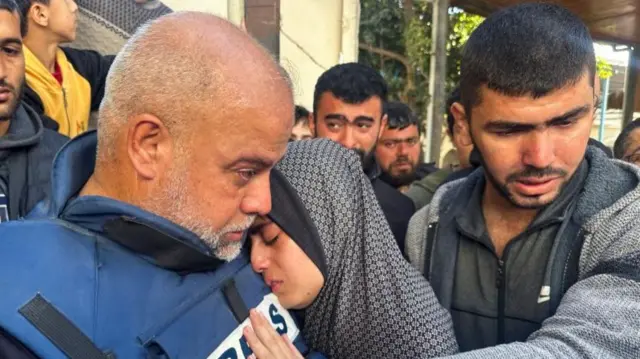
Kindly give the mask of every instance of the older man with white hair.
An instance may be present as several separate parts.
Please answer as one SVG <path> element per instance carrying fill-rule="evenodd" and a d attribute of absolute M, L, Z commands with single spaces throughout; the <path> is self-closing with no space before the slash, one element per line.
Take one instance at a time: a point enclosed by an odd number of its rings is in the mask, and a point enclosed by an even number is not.
<path fill-rule="evenodd" d="M 200 13 L 177 13 L 160 18 L 139 30 L 118 55 L 109 74 L 97 132 L 79 136 L 59 152 L 52 175 L 54 193 L 47 206 L 45 216 L 0 227 L 0 357 L 23 358 L 245 358 L 255 351 L 261 358 L 288 357 L 290 351 L 279 353 L 258 346 L 262 333 L 242 333 L 247 321 L 261 320 L 259 312 L 300 349 L 305 350 L 295 322 L 254 272 L 241 252 L 244 234 L 256 215 L 265 215 L 271 210 L 270 170 L 283 155 L 291 132 L 293 107 L 291 88 L 281 69 L 257 43 L 233 25 L 214 16 Z"/>

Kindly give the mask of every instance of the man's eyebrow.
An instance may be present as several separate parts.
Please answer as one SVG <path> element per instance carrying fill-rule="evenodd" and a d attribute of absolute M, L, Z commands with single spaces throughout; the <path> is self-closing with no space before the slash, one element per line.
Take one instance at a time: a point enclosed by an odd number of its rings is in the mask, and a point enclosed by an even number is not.
<path fill-rule="evenodd" d="M 344 115 L 335 113 L 331 113 L 324 116 L 325 121 L 326 120 L 329 119 L 333 119 L 338 120 L 345 121 L 349 120 Z"/>
<path fill-rule="evenodd" d="M 569 111 L 562 115 L 555 117 L 548 121 L 546 121 L 546 125 L 551 125 L 555 123 L 555 122 L 559 122 L 574 118 L 582 115 L 589 111 L 590 106 L 588 105 L 583 105 L 583 106 L 575 108 Z"/>
<path fill-rule="evenodd" d="M 0 46 L 10 45 L 13 44 L 22 46 L 23 43 L 21 39 L 19 38 L 3 38 L 5 39 L 0 39 Z"/>
<path fill-rule="evenodd" d="M 226 167 L 231 168 L 240 164 L 247 164 L 252 165 L 258 168 L 271 168 L 275 163 L 271 160 L 254 156 L 242 156 L 232 162 Z"/>
<path fill-rule="evenodd" d="M 528 124 L 524 124 L 503 120 L 498 120 L 492 121 L 484 125 L 485 130 L 494 131 L 526 131 L 531 130 L 536 128 L 536 125 Z"/>
<path fill-rule="evenodd" d="M 496 131 L 527 131 L 535 129 L 538 125 L 528 124 L 524 124 L 507 120 L 497 120 L 489 122 L 484 126 L 485 130 Z M 554 125 L 552 124 L 574 118 L 584 114 L 589 110 L 589 105 L 584 105 L 579 107 L 572 109 L 561 115 L 555 117 L 549 120 L 545 121 L 545 126 Z"/>
<path fill-rule="evenodd" d="M 374 119 L 372 117 L 366 116 L 359 116 L 355 118 L 354 122 L 365 121 L 370 122 L 374 122 Z"/>

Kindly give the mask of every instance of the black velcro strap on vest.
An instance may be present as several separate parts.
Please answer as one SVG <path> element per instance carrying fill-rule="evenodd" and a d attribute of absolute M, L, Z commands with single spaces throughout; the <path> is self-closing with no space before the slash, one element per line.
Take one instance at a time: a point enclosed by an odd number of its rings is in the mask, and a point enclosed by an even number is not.
<path fill-rule="evenodd" d="M 35 297 L 19 309 L 19 313 L 24 317 L 70 359 L 116 359 L 115 355 L 111 353 L 104 353 L 83 333 L 67 318 L 47 301 L 38 293 Z"/>
<path fill-rule="evenodd" d="M 241 323 L 249 317 L 249 311 L 246 305 L 242 299 L 236 287 L 234 278 L 226 281 L 222 288 L 223 294 L 237 321 Z"/>

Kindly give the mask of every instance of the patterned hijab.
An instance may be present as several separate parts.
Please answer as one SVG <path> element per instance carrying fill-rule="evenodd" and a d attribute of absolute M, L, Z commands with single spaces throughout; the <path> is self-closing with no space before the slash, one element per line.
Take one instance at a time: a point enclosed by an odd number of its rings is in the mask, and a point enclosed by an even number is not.
<path fill-rule="evenodd" d="M 369 181 L 364 174 L 358 156 L 330 140 L 309 140 L 290 144 L 286 156 L 276 167 L 297 193 L 294 197 L 302 202 L 313 224 L 301 224 L 308 229 L 306 238 L 301 238 L 299 225 L 307 220 L 296 207 L 274 198 L 271 218 L 298 243 L 325 275 L 325 284 L 316 300 L 305 310 L 303 332 L 311 347 L 332 359 L 371 358 L 424 358 L 442 356 L 457 352 L 457 345 L 449 312 L 442 308 L 428 282 L 402 256 L 377 201 Z M 319 240 L 321 245 L 312 245 Z"/>
<path fill-rule="evenodd" d="M 138 1 L 134 0 L 77 0 L 78 10 L 78 22 L 77 37 L 75 41 L 67 46 L 93 50 L 105 55 L 117 54 L 124 44 L 140 25 L 161 16 L 173 12 L 159 0 Z"/>

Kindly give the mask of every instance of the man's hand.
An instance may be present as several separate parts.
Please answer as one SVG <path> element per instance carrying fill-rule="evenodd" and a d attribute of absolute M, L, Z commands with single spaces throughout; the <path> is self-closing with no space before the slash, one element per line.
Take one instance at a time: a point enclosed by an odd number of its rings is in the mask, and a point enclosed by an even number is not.
<path fill-rule="evenodd" d="M 251 326 L 244 327 L 243 334 L 254 354 L 249 358 L 260 359 L 304 359 L 301 355 L 289 340 L 286 334 L 279 336 L 275 330 L 261 313 L 254 309 L 250 311 L 250 316 Z"/>

